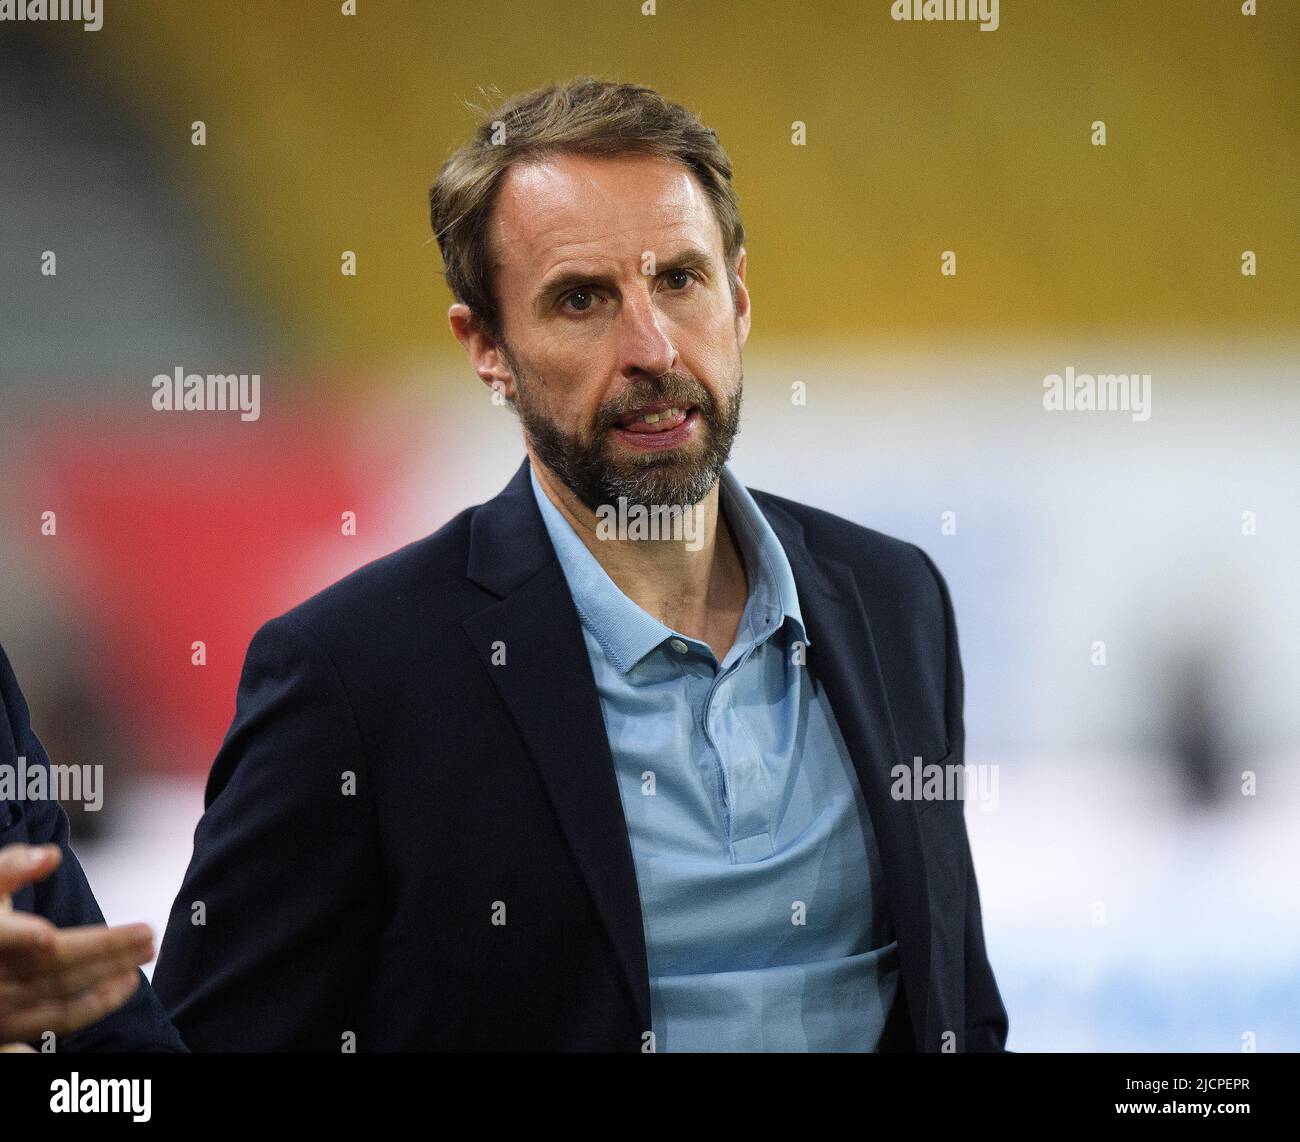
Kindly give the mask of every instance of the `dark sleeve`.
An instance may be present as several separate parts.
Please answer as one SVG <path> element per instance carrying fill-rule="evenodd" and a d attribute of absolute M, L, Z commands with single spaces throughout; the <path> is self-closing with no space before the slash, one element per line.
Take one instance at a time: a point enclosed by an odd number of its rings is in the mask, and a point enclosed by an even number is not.
<path fill-rule="evenodd" d="M 57 844 L 63 853 L 61 863 L 50 876 L 13 894 L 14 910 L 41 915 L 60 928 L 105 923 L 80 863 L 69 845 L 69 820 L 56 799 L 44 800 L 0 801 L 0 843 Z M 140 987 L 120 1009 L 82 1030 L 55 1038 L 57 1052 L 182 1052 L 186 1049 L 147 978 L 139 972 Z M 49 769 L 49 758 L 32 729 L 28 707 L 8 659 L 0 647 L 0 689 L 6 725 L 0 727 L 0 762 L 15 766 L 17 757 L 24 756 L 29 770 L 38 765 Z M 40 1050 L 39 1040 L 31 1044 Z"/>
<path fill-rule="evenodd" d="M 965 968 L 966 1017 L 964 1050 L 970 1052 L 1001 1052 L 1006 1050 L 1008 1019 L 985 948 L 977 881 L 964 816 L 958 816 L 961 834 L 960 840 L 966 863 Z M 947 652 L 945 715 L 954 764 L 965 765 L 964 704 L 964 682 L 953 606 L 945 580 L 929 556 L 920 551 L 938 586 L 943 606 Z"/>
<path fill-rule="evenodd" d="M 196 829 L 193 856 L 170 917 L 153 984 L 193 1051 L 339 1051 L 350 1024 L 353 996 L 376 932 L 381 904 L 377 829 L 359 736 L 348 695 L 330 657 L 315 636 L 287 617 L 266 623 L 253 638 L 243 665 L 234 719 L 211 770 L 205 796 L 205 812 Z"/>

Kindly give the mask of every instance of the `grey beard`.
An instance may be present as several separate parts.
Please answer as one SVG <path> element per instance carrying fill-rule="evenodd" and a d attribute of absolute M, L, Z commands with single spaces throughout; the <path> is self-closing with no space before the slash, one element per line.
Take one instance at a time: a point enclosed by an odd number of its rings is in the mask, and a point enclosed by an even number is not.
<path fill-rule="evenodd" d="M 693 506 L 705 498 L 718 481 L 739 430 L 739 418 L 743 395 L 743 377 L 723 410 L 702 387 L 694 389 L 683 402 L 697 406 L 706 441 L 704 453 L 690 460 L 652 454 L 628 460 L 628 467 L 613 465 L 607 455 L 608 431 L 616 412 L 600 417 L 592 440 L 563 433 L 549 420 L 534 411 L 523 398 L 515 407 L 535 454 L 589 510 L 595 512 L 602 504 L 616 506 L 621 496 L 628 504 L 648 507 L 676 505 Z M 657 395 L 649 399 L 676 399 L 675 394 Z M 640 398 L 629 407 L 646 402 Z"/>

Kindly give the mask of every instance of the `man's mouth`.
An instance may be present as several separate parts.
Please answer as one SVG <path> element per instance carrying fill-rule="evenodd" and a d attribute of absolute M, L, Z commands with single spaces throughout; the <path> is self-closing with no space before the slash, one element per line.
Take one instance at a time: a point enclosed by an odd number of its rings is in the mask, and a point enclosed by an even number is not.
<path fill-rule="evenodd" d="M 697 407 L 692 405 L 674 406 L 662 403 L 658 403 L 638 408 L 622 415 L 615 422 L 616 427 L 623 431 L 639 434 L 660 433 L 670 431 L 681 426 Z"/>
<path fill-rule="evenodd" d="M 700 422 L 700 409 L 694 405 L 670 405 L 665 401 L 632 409 L 617 418 L 611 430 L 612 435 L 626 447 L 643 451 L 667 451 L 685 443 L 695 435 Z"/>

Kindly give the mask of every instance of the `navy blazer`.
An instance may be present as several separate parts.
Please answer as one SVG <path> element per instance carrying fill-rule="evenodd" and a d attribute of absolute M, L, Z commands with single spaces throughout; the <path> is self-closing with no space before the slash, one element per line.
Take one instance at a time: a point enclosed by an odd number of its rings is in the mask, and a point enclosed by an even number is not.
<path fill-rule="evenodd" d="M 0 845 L 54 843 L 62 849 L 62 860 L 56 870 L 43 880 L 23 887 L 12 898 L 14 910 L 42 915 L 60 928 L 105 922 L 81 867 L 69 844 L 69 820 L 57 800 L 0 800 Z M 80 1031 L 56 1037 L 55 1048 L 58 1052 L 115 1051 L 182 1051 L 186 1049 L 144 974 L 139 972 L 139 988 L 120 1009 Z M 7 657 L 0 647 L 0 764 L 16 768 L 18 756 L 25 756 L 28 770 L 38 765 L 48 768 L 49 759 L 30 725 L 29 709 Z M 39 1050 L 42 1045 L 38 1039 L 31 1044 Z"/>
<path fill-rule="evenodd" d="M 636 875 L 603 718 L 575 606 L 532 493 L 526 459 L 501 494 L 456 516 L 434 534 L 368 565 L 259 629 L 247 651 L 232 725 L 211 770 L 190 866 L 172 912 L 153 982 L 192 1050 L 640 1050 L 651 1025 L 649 979 Z M 788 553 L 810 637 L 808 665 L 824 683 L 856 768 L 877 837 L 899 946 L 901 985 L 880 1049 L 1003 1051 L 1008 1020 L 984 949 L 978 892 L 960 801 L 903 802 L 890 797 L 891 767 L 914 758 L 957 765 L 963 752 L 962 677 L 952 609 L 943 579 L 921 549 L 812 508 L 755 490 L 754 496 Z"/>

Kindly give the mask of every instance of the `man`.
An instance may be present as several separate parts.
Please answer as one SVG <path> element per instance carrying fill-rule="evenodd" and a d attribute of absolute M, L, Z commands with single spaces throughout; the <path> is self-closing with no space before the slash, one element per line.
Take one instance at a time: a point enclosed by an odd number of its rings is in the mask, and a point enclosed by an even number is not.
<path fill-rule="evenodd" d="M 192 863 L 171 916 L 154 982 L 193 1050 L 1003 1050 L 1007 1020 L 983 944 L 978 894 L 960 803 L 894 801 L 890 769 L 917 756 L 954 765 L 962 759 L 962 679 L 951 605 L 939 572 L 920 550 L 817 510 L 744 488 L 725 466 L 740 415 L 741 351 L 751 325 L 743 237 L 728 161 L 712 130 L 650 89 L 584 79 L 512 99 L 443 167 L 431 193 L 433 223 L 454 297 L 448 321 L 479 376 L 519 412 L 528 457 L 503 492 L 425 539 L 362 569 L 258 631 L 248 651 L 232 726 L 211 773 Z M 625 522 L 652 509 L 675 526 L 650 538 Z"/>
<path fill-rule="evenodd" d="M 153 958 L 153 935 L 145 923 L 108 928 L 69 842 L 68 818 L 56 799 L 0 796 L 0 1051 L 24 1051 L 39 1048 L 65 1052 L 112 1051 L 182 1051 L 186 1050 L 139 967 Z M 27 705 L 6 655 L 0 647 L 0 772 L 10 777 L 4 792 L 38 767 L 49 771 L 49 759 L 31 727 Z"/>

